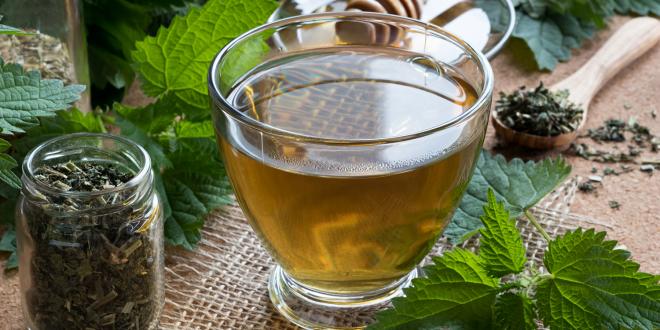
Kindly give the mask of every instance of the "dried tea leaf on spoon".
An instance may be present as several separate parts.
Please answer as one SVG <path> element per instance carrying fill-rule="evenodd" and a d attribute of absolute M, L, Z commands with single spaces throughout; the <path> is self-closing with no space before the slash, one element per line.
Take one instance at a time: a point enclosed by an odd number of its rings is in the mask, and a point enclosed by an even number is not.
<path fill-rule="evenodd" d="M 502 124 L 516 131 L 539 136 L 555 136 L 576 131 L 583 117 L 584 110 L 579 106 L 571 102 L 568 98 L 569 91 L 553 92 L 546 88 L 542 82 L 534 90 L 527 90 L 524 86 L 510 94 L 500 93 L 500 99 L 496 102 L 495 114 Z"/>

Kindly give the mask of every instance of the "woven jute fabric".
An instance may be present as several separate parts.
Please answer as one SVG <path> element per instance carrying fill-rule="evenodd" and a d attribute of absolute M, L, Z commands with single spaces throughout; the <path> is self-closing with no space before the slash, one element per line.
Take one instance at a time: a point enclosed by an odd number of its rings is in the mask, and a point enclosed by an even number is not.
<path fill-rule="evenodd" d="M 219 211 L 209 218 L 203 231 L 203 239 L 196 251 L 169 250 L 167 259 L 166 304 L 161 320 L 161 328 L 166 329 L 296 329 L 296 327 L 281 317 L 272 307 L 267 293 L 267 280 L 274 263 L 248 224 L 238 205 L 231 205 Z M 552 237 L 579 226 L 608 229 L 608 224 L 570 214 L 570 205 L 575 194 L 578 178 L 574 178 L 564 184 L 538 204 L 532 211 Z M 536 265 L 542 265 L 542 256 L 546 243 L 535 228 L 522 217 L 517 223 L 528 251 L 528 259 Z M 445 239 L 440 239 L 431 253 L 423 262 L 430 263 L 430 258 L 452 247 Z M 464 243 L 463 247 L 474 250 L 478 249 L 478 239 L 474 238 Z"/>

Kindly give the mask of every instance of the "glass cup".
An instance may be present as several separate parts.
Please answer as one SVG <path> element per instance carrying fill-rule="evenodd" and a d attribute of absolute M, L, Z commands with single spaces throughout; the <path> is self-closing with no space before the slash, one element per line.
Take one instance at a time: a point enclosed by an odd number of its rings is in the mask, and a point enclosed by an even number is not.
<path fill-rule="evenodd" d="M 417 267 L 432 248 L 451 218 L 469 182 L 485 136 L 493 86 L 493 71 L 484 56 L 450 33 L 436 26 L 411 19 L 388 15 L 367 13 L 328 13 L 288 18 L 259 27 L 235 39 L 220 51 L 210 69 L 209 84 L 216 137 L 238 201 L 247 219 L 277 264 L 269 280 L 270 298 L 278 311 L 295 324 L 307 328 L 361 328 L 373 321 L 374 313 L 387 307 L 391 298 L 399 295 L 418 273 Z"/>

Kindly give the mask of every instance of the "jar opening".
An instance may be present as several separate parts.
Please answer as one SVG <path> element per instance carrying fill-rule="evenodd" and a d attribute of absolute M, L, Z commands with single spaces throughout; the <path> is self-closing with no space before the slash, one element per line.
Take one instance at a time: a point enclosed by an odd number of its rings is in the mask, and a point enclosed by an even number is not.
<path fill-rule="evenodd" d="M 132 141 L 115 135 L 90 133 L 77 133 L 63 136 L 46 141 L 29 152 L 23 163 L 23 174 L 22 179 L 24 186 L 29 186 L 42 193 L 56 196 L 74 198 L 86 198 L 118 193 L 134 188 L 151 177 L 151 160 L 145 149 Z M 109 165 L 124 173 L 126 177 L 121 184 L 109 184 L 95 191 L 77 190 L 69 190 L 49 184 L 42 178 L 44 166 L 49 166 L 68 163 L 78 166 L 82 164 L 88 164 Z"/>

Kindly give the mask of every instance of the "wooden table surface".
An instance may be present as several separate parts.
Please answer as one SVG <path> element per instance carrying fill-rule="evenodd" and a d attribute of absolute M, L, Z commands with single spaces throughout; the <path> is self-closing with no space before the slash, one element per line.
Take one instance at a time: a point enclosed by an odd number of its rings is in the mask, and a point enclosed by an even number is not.
<path fill-rule="evenodd" d="M 597 194 L 578 193 L 571 208 L 571 212 L 593 218 L 609 224 L 614 228 L 609 233 L 609 238 L 618 240 L 630 250 L 633 256 L 641 265 L 641 270 L 657 274 L 660 272 L 660 170 L 651 175 L 640 172 L 634 164 L 635 171 L 619 176 L 606 176 Z M 660 111 L 660 43 L 639 60 L 617 76 L 597 95 L 591 106 L 586 128 L 597 127 L 610 117 L 627 120 L 631 116 L 637 117 L 640 123 L 649 127 L 653 133 L 660 135 L 660 118 L 654 119 L 651 115 L 652 110 Z M 530 70 L 531 64 L 528 59 L 521 59 L 514 56 L 510 49 L 516 45 L 509 45 L 492 63 L 496 79 L 496 91 L 510 91 L 522 85 L 534 87 L 542 80 L 549 86 L 569 75 L 589 59 L 602 44 L 626 19 L 617 17 L 607 30 L 600 31 L 595 39 L 585 44 L 568 63 L 561 63 L 553 73 L 542 73 Z M 0 330 L 25 329 L 19 307 L 18 282 L 16 272 L 9 272 L 0 275 Z M 602 173 L 603 165 L 572 156 L 565 156 L 573 166 L 572 176 L 578 175 L 585 178 L 590 175 L 592 167 L 596 167 Z M 516 151 L 500 146 L 491 126 L 485 148 L 511 155 L 534 158 L 541 157 L 545 154 L 532 154 Z M 619 210 L 611 209 L 608 204 L 612 199 L 622 204 Z M 660 153 L 654 154 L 650 153 L 642 156 L 647 158 L 660 159 Z M 0 264 L 7 258 L 7 254 L 0 254 Z M 578 142 L 594 144 L 586 138 Z"/>

